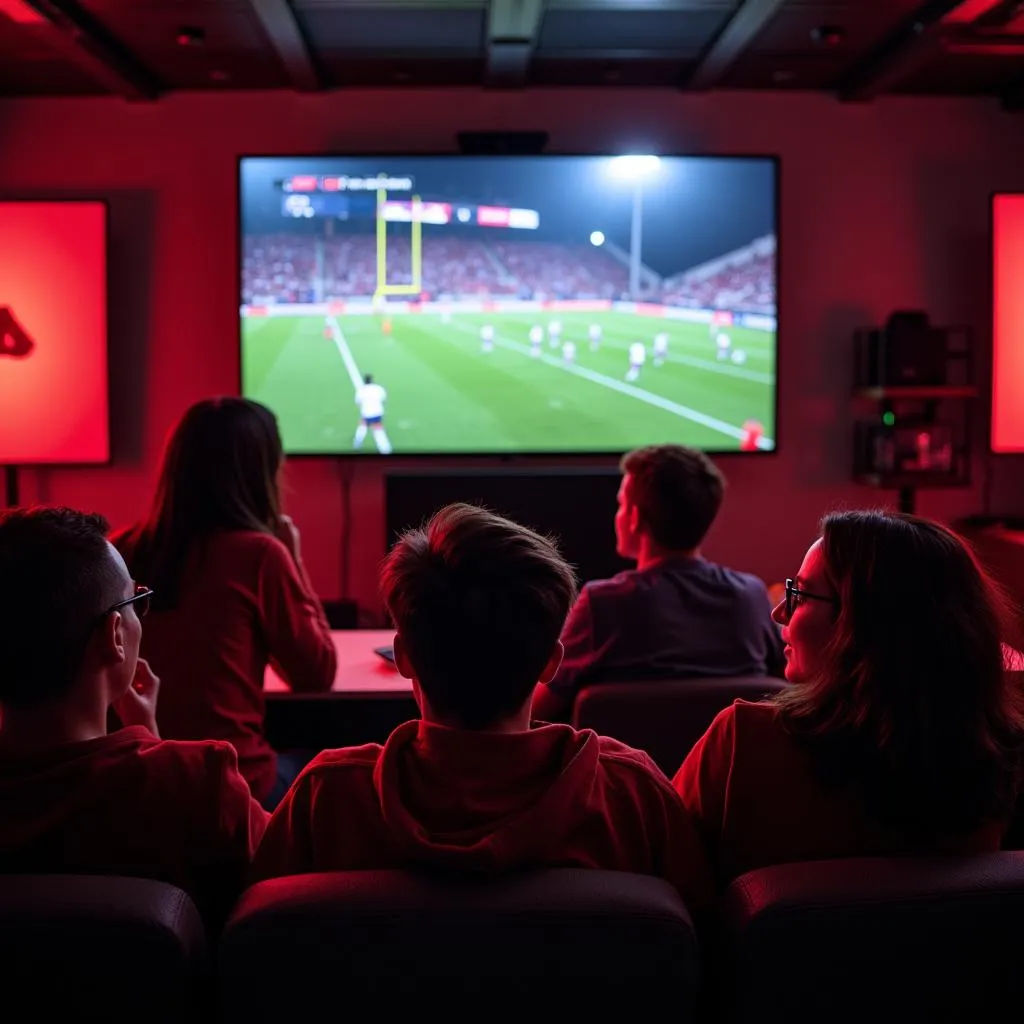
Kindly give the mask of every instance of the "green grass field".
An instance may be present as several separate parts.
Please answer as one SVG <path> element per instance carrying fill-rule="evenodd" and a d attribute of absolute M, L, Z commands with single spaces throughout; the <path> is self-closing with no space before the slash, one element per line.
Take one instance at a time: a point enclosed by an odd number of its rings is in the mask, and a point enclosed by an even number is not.
<path fill-rule="evenodd" d="M 753 419 L 764 425 L 766 448 L 774 437 L 775 335 L 736 327 L 727 328 L 733 347 L 746 353 L 742 365 L 718 361 L 707 326 L 610 312 L 571 314 L 454 314 L 446 324 L 439 313 L 394 315 L 389 336 L 377 315 L 340 317 L 341 343 L 326 335 L 323 316 L 247 318 L 242 323 L 242 370 L 244 394 L 271 407 L 279 418 L 286 448 L 291 453 L 350 453 L 360 413 L 354 402 L 353 375 L 370 373 L 387 391 L 385 426 L 396 453 L 616 452 L 650 443 L 675 442 L 714 451 L 737 450 L 743 422 Z M 577 343 L 576 363 L 569 368 L 545 338 L 542 358 L 530 358 L 528 332 L 532 325 L 557 319 L 563 324 L 562 339 Z M 637 382 L 626 383 L 629 343 L 642 340 L 649 354 Z M 654 367 L 650 343 L 660 330 L 670 335 L 668 361 Z M 495 327 L 495 350 L 481 352 L 480 327 L 487 322 Z M 588 327 L 600 322 L 604 333 L 598 352 L 589 350 Z M 360 449 L 368 455 L 376 452 L 372 437 Z"/>

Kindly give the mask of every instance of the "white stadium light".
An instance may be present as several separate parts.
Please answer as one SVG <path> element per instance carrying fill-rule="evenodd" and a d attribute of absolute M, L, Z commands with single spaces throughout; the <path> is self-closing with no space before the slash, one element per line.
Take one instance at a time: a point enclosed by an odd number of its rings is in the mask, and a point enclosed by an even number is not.
<path fill-rule="evenodd" d="M 610 158 L 609 163 L 609 170 L 614 177 L 621 180 L 636 181 L 649 177 L 656 173 L 661 165 L 659 157 L 652 155 L 624 155 Z"/>
<path fill-rule="evenodd" d="M 462 223 L 470 222 L 471 214 L 470 210 L 464 207 L 460 207 L 457 212 L 457 219 Z"/>
<path fill-rule="evenodd" d="M 590 240 L 591 244 L 598 247 L 603 245 L 605 241 L 605 235 L 600 231 L 593 231 L 590 236 Z"/>

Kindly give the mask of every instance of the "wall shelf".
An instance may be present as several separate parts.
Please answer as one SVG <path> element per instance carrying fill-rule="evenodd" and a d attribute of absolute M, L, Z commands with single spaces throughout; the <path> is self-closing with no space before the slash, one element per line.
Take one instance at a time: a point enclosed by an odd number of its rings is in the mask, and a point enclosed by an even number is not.
<path fill-rule="evenodd" d="M 973 401 L 980 396 L 973 379 L 973 338 L 969 330 L 933 328 L 929 325 L 915 334 L 913 350 L 898 348 L 902 339 L 888 328 L 864 328 L 855 334 L 853 479 L 860 485 L 898 491 L 901 511 L 914 512 L 917 490 L 968 487 L 971 481 L 971 426 Z M 919 321 L 927 326 L 927 318 L 919 315 Z"/>

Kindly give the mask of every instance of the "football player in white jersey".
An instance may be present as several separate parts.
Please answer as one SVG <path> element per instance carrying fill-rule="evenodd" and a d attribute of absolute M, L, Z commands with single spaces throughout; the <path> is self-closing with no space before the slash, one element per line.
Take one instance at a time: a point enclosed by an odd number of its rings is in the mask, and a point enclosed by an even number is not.
<path fill-rule="evenodd" d="M 667 357 L 669 340 L 668 334 L 664 332 L 660 332 L 654 336 L 653 346 L 654 366 L 661 366 Z"/>
<path fill-rule="evenodd" d="M 383 425 L 384 405 L 387 398 L 386 390 L 380 385 L 374 382 L 372 375 L 366 373 L 363 384 L 356 390 L 355 401 L 359 408 L 361 420 L 354 437 L 353 447 L 359 449 L 365 440 L 368 430 L 372 429 L 376 447 L 381 454 L 391 454 L 392 447 Z"/>
<path fill-rule="evenodd" d="M 630 367 L 626 377 L 626 381 L 634 381 L 638 379 L 640 371 L 646 360 L 646 351 L 644 345 L 640 342 L 635 342 L 630 345 L 629 352 L 629 357 Z"/>
<path fill-rule="evenodd" d="M 550 348 L 557 348 L 559 344 L 562 331 L 562 326 L 561 322 L 556 320 L 551 322 L 548 326 L 549 344 Z"/>
<path fill-rule="evenodd" d="M 493 326 L 488 324 L 481 328 L 481 335 L 482 351 L 486 353 L 493 351 L 494 345 L 494 330 Z"/>
<path fill-rule="evenodd" d="M 539 357 L 544 336 L 544 328 L 540 325 L 533 325 L 529 331 L 530 351 L 530 355 L 535 358 Z"/>
<path fill-rule="evenodd" d="M 599 349 L 602 338 L 602 327 L 598 324 L 592 324 L 589 329 L 590 347 L 591 351 L 596 351 Z"/>
<path fill-rule="evenodd" d="M 730 336 L 723 331 L 720 331 L 716 338 L 717 358 L 724 361 L 730 358 L 732 342 Z"/>
<path fill-rule="evenodd" d="M 563 360 L 566 364 L 570 364 L 574 363 L 576 354 L 576 346 L 574 342 L 570 341 L 566 341 L 562 347 L 562 352 Z"/>

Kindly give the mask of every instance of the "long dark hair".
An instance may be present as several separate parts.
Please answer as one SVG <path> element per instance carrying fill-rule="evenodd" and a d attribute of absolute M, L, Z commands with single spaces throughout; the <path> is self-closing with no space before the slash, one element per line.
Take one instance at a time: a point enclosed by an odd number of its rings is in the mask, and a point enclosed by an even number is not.
<path fill-rule="evenodd" d="M 172 432 L 164 451 L 157 489 L 148 517 L 117 542 L 134 578 L 145 581 L 154 591 L 155 609 L 173 608 L 177 603 L 183 565 L 195 545 L 217 532 L 239 530 L 274 532 L 280 512 L 279 473 L 284 453 L 276 419 L 267 407 L 247 399 L 224 397 L 202 400 L 189 408 Z"/>
<path fill-rule="evenodd" d="M 1019 785 L 1024 744 L 1024 704 L 1019 686 L 1004 669 L 1003 647 L 1010 621 L 1008 604 L 964 542 L 947 527 L 918 517 L 886 512 L 861 511 L 830 514 L 822 523 L 822 548 L 826 570 L 839 601 L 834 629 L 820 668 L 809 682 L 788 688 L 776 698 L 784 727 L 805 746 L 824 781 L 857 791 L 873 819 L 924 837 L 962 834 L 1009 815 Z"/>

